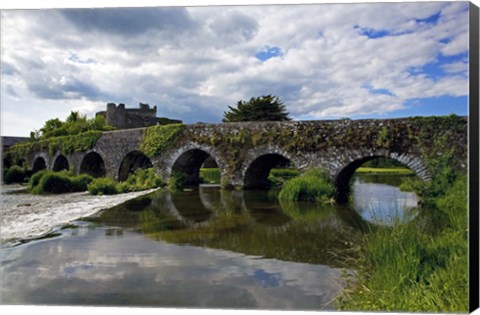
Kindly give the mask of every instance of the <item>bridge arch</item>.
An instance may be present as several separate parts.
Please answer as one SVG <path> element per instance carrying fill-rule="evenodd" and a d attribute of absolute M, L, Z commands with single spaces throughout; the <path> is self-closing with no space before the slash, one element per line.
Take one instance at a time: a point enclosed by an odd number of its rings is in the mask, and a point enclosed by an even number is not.
<path fill-rule="evenodd" d="M 69 170 L 70 165 L 67 158 L 63 155 L 60 154 L 55 158 L 52 170 L 55 171 Z"/>
<path fill-rule="evenodd" d="M 209 145 L 194 143 L 190 143 L 168 154 L 167 160 L 169 161 L 166 167 L 166 173 L 164 178 L 168 178 L 176 172 L 183 173 L 186 177 L 186 185 L 198 185 L 200 182 L 200 168 L 210 156 L 219 167 L 222 177 L 224 176 L 227 165 L 222 157 L 215 148 Z"/>
<path fill-rule="evenodd" d="M 421 180 L 428 181 L 432 178 L 430 172 L 422 159 L 414 155 L 408 154 L 399 154 L 394 152 L 385 154 L 378 153 L 367 156 L 352 158 L 346 163 L 340 167 L 338 173 L 334 174 L 334 179 L 336 187 L 336 192 L 335 199 L 340 203 L 347 203 L 350 190 L 350 179 L 359 167 L 366 162 L 379 158 L 385 158 L 394 160 L 400 162 L 414 172 L 414 174 Z"/>
<path fill-rule="evenodd" d="M 41 156 L 37 156 L 34 160 L 32 167 L 32 172 L 35 173 L 39 171 L 47 169 L 46 159 L 45 158 Z"/>
<path fill-rule="evenodd" d="M 94 151 L 91 151 L 84 156 L 81 162 L 79 170 L 79 174 L 87 174 L 91 176 L 96 178 L 98 177 L 102 177 L 106 176 L 106 169 L 104 160 L 100 154 Z"/>
<path fill-rule="evenodd" d="M 263 188 L 269 186 L 268 176 L 272 168 L 286 166 L 292 163 L 295 168 L 299 168 L 299 162 L 285 150 L 278 146 L 268 145 L 264 145 L 253 149 L 248 152 L 245 160 L 242 166 L 241 173 L 241 177 L 243 180 L 243 187 L 247 189 L 258 188 Z"/>
<path fill-rule="evenodd" d="M 126 154 L 122 161 L 121 161 L 120 165 L 118 169 L 118 181 L 124 181 L 128 178 L 129 174 L 134 173 L 137 169 L 141 168 L 145 169 L 146 168 L 152 168 L 153 166 L 152 162 L 142 151 L 135 150 Z"/>

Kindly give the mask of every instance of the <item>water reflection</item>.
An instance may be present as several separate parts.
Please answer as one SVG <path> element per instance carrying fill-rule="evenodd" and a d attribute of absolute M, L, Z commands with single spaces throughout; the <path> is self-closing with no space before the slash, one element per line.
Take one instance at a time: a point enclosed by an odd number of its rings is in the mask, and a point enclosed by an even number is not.
<path fill-rule="evenodd" d="M 339 270 L 321 265 L 301 264 L 249 256 L 231 252 L 186 245 L 180 246 L 150 239 L 131 230 L 124 230 L 121 239 L 114 233 L 104 233 L 112 228 L 98 226 L 74 237 L 69 233 L 74 229 L 64 229 L 62 237 L 46 242 L 32 243 L 15 248 L 5 249 L 2 255 L 2 303 L 15 304 L 105 305 L 131 305 L 181 307 L 215 307 L 273 309 L 322 309 L 327 307 L 342 286 Z"/>
<path fill-rule="evenodd" d="M 57 231 L 59 237 L 28 243 L 17 247 L 2 249 L 1 261 L 2 267 L 2 303 L 20 304 L 109 305 L 134 305 L 176 307 L 215 307 L 265 309 L 333 309 L 332 302 L 342 289 L 341 267 L 352 269 L 341 254 L 349 249 L 345 242 L 370 225 L 361 201 L 355 201 L 362 206 L 356 211 L 343 207 L 306 203 L 278 203 L 277 192 L 226 191 L 210 186 L 203 186 L 198 189 L 174 194 L 163 190 L 135 199 Z M 380 187 L 358 179 L 354 184 L 354 191 L 368 197 L 369 193 L 356 186 Z M 387 195 L 384 190 L 378 190 L 379 194 Z"/>
<path fill-rule="evenodd" d="M 412 192 L 402 192 L 398 187 L 404 177 L 400 176 L 361 175 L 353 178 L 352 190 L 353 194 L 353 207 L 361 216 L 365 220 L 372 223 L 382 225 L 392 225 L 396 223 L 404 223 L 412 220 L 415 216 L 419 200 L 416 194 Z"/>

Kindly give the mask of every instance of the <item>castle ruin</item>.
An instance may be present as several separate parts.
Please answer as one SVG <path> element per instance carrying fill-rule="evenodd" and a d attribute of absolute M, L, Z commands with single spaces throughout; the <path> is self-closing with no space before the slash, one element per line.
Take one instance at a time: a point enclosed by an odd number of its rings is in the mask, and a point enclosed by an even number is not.
<path fill-rule="evenodd" d="M 108 103 L 106 111 L 101 111 L 96 113 L 96 116 L 103 116 L 106 124 L 117 129 L 125 129 L 140 128 L 155 125 L 162 125 L 176 123 L 181 123 L 183 121 L 160 117 L 156 117 L 157 111 L 157 105 L 152 108 L 147 104 L 140 103 L 138 108 L 125 108 L 125 104 L 119 104 L 118 106 L 114 103 Z"/>

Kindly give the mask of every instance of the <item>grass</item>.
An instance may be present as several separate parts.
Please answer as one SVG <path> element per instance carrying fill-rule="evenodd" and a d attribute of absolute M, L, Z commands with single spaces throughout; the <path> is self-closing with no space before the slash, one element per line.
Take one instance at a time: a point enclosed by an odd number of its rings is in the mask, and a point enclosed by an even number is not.
<path fill-rule="evenodd" d="M 357 173 L 371 173 L 392 174 L 397 174 L 408 175 L 413 174 L 415 173 L 411 170 L 407 168 L 396 167 L 392 168 L 383 168 L 365 167 L 361 167 L 356 170 Z"/>
<path fill-rule="evenodd" d="M 200 177 L 203 181 L 203 182 L 211 184 L 220 184 L 221 178 L 220 169 L 218 168 L 201 168 L 200 171 Z"/>
<path fill-rule="evenodd" d="M 110 195 L 122 193 L 132 192 L 150 189 L 165 186 L 160 176 L 157 176 L 152 168 L 145 169 L 139 168 L 134 173 L 130 174 L 126 181 L 120 182 L 117 183 L 113 178 L 103 177 L 105 178 L 98 178 L 88 185 L 88 191 L 93 195 Z"/>
<path fill-rule="evenodd" d="M 283 202 L 291 202 L 302 201 L 317 202 L 319 201 L 324 203 L 331 200 L 333 196 L 335 188 L 330 178 L 324 170 L 316 169 L 312 169 L 300 176 L 291 179 L 286 182 L 279 194 L 278 198 Z"/>
<path fill-rule="evenodd" d="M 444 195 L 436 199 L 435 209 L 423 209 L 423 211 L 432 211 L 437 219 L 433 231 L 429 226 L 431 222 L 431 215 L 427 215 L 426 220 L 420 214 L 416 220 L 403 224 L 397 224 L 391 227 L 375 228 L 361 237 L 360 241 L 352 249 L 352 262 L 357 272 L 355 280 L 351 279 L 343 295 L 337 302 L 338 307 L 343 310 L 438 312 L 467 312 L 468 306 L 467 192 L 467 179 L 463 177 L 456 180 L 446 191 Z"/>

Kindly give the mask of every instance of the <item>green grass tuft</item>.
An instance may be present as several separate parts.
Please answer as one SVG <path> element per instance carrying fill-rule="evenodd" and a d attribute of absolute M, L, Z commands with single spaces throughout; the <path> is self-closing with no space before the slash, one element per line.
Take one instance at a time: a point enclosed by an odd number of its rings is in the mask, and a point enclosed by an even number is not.
<path fill-rule="evenodd" d="M 294 178 L 286 182 L 279 194 L 278 198 L 284 202 L 306 201 L 313 202 L 325 202 L 330 201 L 333 196 L 335 188 L 334 185 L 324 170 L 317 169 L 313 169 L 300 176 Z"/>
<path fill-rule="evenodd" d="M 436 223 L 437 228 L 433 231 L 427 228 L 421 221 L 421 216 L 415 220 L 405 224 L 397 224 L 391 227 L 376 228 L 365 234 L 353 249 L 354 262 L 357 272 L 356 279 L 352 280 L 337 304 L 341 310 L 439 312 L 467 312 L 468 306 L 467 190 L 467 179 L 463 177 L 456 181 L 436 203 L 436 208 L 430 210 L 437 212 L 441 221 Z"/>

